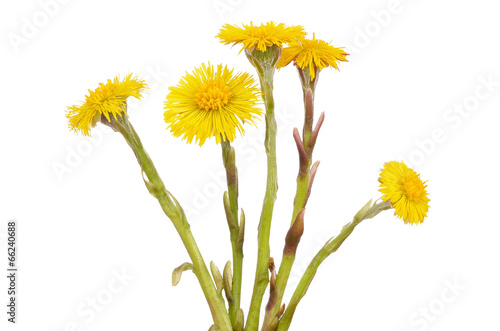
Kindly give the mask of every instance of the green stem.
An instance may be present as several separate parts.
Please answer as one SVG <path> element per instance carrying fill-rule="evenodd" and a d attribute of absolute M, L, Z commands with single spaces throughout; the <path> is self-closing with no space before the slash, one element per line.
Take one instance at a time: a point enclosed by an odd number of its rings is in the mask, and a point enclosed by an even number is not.
<path fill-rule="evenodd" d="M 232 291 L 233 301 L 229 302 L 229 314 L 232 325 L 235 324 L 237 313 L 240 306 L 242 282 L 244 226 L 244 220 L 238 221 L 238 176 L 235 161 L 235 152 L 228 141 L 223 138 L 221 144 L 223 156 L 223 162 L 226 170 L 226 174 L 228 189 L 228 196 L 229 206 L 226 206 L 226 215 L 230 232 L 230 239 L 232 248 L 233 264 Z"/>
<path fill-rule="evenodd" d="M 305 160 L 301 159 L 301 163 L 299 169 L 299 173 L 296 180 L 296 192 L 294 200 L 291 222 L 291 227 L 301 209 L 305 208 L 309 194 L 312 157 L 314 146 L 310 147 L 309 142 L 313 130 L 314 108 L 314 93 L 319 73 L 317 70 L 315 80 L 311 81 L 308 70 L 305 71 L 297 66 L 303 90 L 304 110 L 304 120 L 302 145 L 307 156 Z M 289 277 L 295 260 L 296 254 L 285 249 L 282 258 L 276 281 L 277 293 L 277 299 L 275 305 L 266 313 L 262 330 L 265 331 L 273 331 L 270 326 L 274 318 L 278 315 Z M 309 101 L 307 96 L 308 90 L 310 90 Z"/>
<path fill-rule="evenodd" d="M 291 226 L 296 218 L 300 210 L 305 207 L 305 203 L 307 198 L 308 189 L 310 174 L 310 168 L 311 162 L 309 162 L 309 166 L 306 174 L 304 177 L 298 176 L 296 180 L 297 184 L 295 196 L 291 221 Z"/>
<path fill-rule="evenodd" d="M 310 263 L 300 281 L 285 311 L 278 324 L 277 331 L 285 331 L 289 329 L 295 311 L 300 301 L 306 293 L 316 273 L 318 268 L 321 264 L 328 256 L 336 251 L 349 236 L 352 233 L 356 226 L 366 219 L 372 218 L 382 211 L 392 208 L 389 202 L 382 202 L 371 206 L 371 201 L 361 209 L 351 222 L 344 226 L 338 236 L 330 239 L 316 255 Z"/>
<path fill-rule="evenodd" d="M 267 179 L 266 190 L 258 230 L 258 253 L 256 273 L 252 297 L 245 329 L 247 331 L 254 331 L 258 330 L 260 312 L 263 296 L 269 282 L 269 276 L 268 272 L 270 255 L 270 248 L 269 244 L 272 216 L 278 188 L 277 177 L 276 142 L 277 126 L 274 113 L 273 85 L 274 65 L 256 67 L 259 75 L 263 98 L 266 109 L 266 125 L 265 148 L 267 156 Z"/>
<path fill-rule="evenodd" d="M 272 322 L 273 319 L 279 312 L 284 294 L 291 271 L 296 257 L 295 253 L 291 254 L 284 252 L 282 258 L 276 281 L 277 293 L 278 295 L 276 303 L 270 311 L 266 311 L 265 321 Z M 293 224 L 299 212 L 305 205 L 309 180 L 309 170 L 306 177 L 302 178 L 297 177 L 297 189 L 294 204 L 292 223 Z M 263 325 L 263 331 L 267 329 L 267 325 Z"/>
<path fill-rule="evenodd" d="M 233 304 L 229 306 L 229 311 L 231 322 L 234 326 L 236 319 L 237 313 L 240 307 L 242 280 L 243 258 L 243 253 L 242 249 L 239 249 L 235 241 L 232 240 L 233 269 Z"/>
<path fill-rule="evenodd" d="M 217 292 L 214 284 L 201 254 L 190 229 L 190 226 L 181 207 L 174 197 L 166 189 L 151 159 L 145 150 L 139 137 L 130 123 L 126 115 L 107 123 L 115 130 L 121 133 L 134 152 L 145 176 L 144 180 L 150 193 L 157 198 L 164 212 L 171 220 L 188 252 L 193 264 L 193 271 L 197 277 L 211 311 L 214 323 L 222 330 L 231 331 L 232 327 L 224 302 Z"/>

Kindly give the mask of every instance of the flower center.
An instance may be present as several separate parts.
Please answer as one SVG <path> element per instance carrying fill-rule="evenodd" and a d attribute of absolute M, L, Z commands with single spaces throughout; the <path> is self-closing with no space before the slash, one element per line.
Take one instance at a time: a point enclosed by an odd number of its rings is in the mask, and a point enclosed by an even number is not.
<path fill-rule="evenodd" d="M 205 82 L 197 91 L 194 99 L 200 108 L 201 109 L 210 110 L 214 110 L 219 109 L 227 104 L 232 95 L 230 91 L 230 87 L 222 82 L 218 82 L 211 80 L 212 81 Z"/>
<path fill-rule="evenodd" d="M 262 27 L 253 27 L 255 28 L 250 31 L 249 31 L 251 36 L 255 38 L 263 38 L 267 36 L 268 32 L 268 30 Z"/>
<path fill-rule="evenodd" d="M 404 186 L 404 190 L 406 194 L 409 199 L 417 199 L 425 195 L 425 189 L 423 184 L 419 177 L 415 175 L 410 175 L 405 178 L 403 186 Z"/>

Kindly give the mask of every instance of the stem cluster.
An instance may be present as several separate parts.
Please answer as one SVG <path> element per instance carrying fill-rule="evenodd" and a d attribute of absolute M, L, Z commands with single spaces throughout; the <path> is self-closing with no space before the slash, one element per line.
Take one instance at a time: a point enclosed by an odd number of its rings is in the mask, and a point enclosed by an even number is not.
<path fill-rule="evenodd" d="M 246 51 L 247 57 L 258 73 L 265 110 L 266 133 L 264 142 L 267 159 L 267 175 L 265 192 L 258 229 L 258 252 L 254 284 L 246 324 L 241 304 L 242 277 L 243 271 L 243 248 L 245 229 L 245 215 L 238 205 L 238 175 L 235 150 L 223 135 L 221 141 L 223 164 L 226 170 L 227 190 L 222 197 L 229 230 L 232 253 L 232 261 L 227 261 L 222 274 L 213 261 L 210 265 L 211 276 L 190 229 L 190 225 L 182 208 L 173 195 L 167 190 L 154 165 L 144 148 L 139 137 L 125 115 L 109 120 L 101 119 L 102 123 L 121 133 L 133 151 L 141 168 L 143 179 L 148 190 L 158 201 L 163 210 L 173 223 L 191 259 L 174 270 L 171 281 L 174 286 L 178 283 L 184 271 L 192 270 L 200 284 L 212 314 L 214 324 L 208 330 L 235 331 L 257 331 L 259 327 L 260 313 L 264 293 L 269 285 L 269 299 L 265 307 L 265 314 L 262 324 L 262 331 L 283 331 L 288 330 L 297 307 L 302 298 L 306 293 L 321 263 L 331 254 L 337 250 L 353 231 L 356 226 L 366 219 L 372 218 L 382 211 L 391 208 L 390 201 L 372 204 L 371 200 L 361 208 L 350 223 L 346 224 L 338 235 L 332 238 L 323 246 L 312 260 L 296 288 L 287 307 L 282 301 L 299 244 L 304 232 L 306 206 L 320 161 L 312 162 L 313 153 L 325 116 L 322 112 L 314 125 L 314 99 L 319 70 L 316 69 L 315 78 L 311 79 L 308 69 L 304 70 L 298 67 L 299 75 L 302 84 L 305 113 L 302 137 L 296 127 L 293 132 L 293 138 L 297 146 L 299 161 L 296 189 L 290 227 L 284 239 L 285 243 L 281 262 L 278 272 L 274 260 L 270 255 L 270 237 L 274 206 L 278 191 L 276 145 L 277 126 L 274 111 L 273 78 L 277 62 L 281 55 L 282 49 L 274 44 L 263 52 L 258 50 Z M 224 289 L 227 302 L 227 310 L 222 293 Z"/>

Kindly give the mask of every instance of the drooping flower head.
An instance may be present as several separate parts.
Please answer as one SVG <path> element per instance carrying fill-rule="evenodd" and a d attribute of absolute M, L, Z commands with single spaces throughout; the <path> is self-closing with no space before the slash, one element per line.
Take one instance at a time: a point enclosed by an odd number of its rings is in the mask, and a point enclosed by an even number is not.
<path fill-rule="evenodd" d="M 68 107 L 66 116 L 69 122 L 69 128 L 75 132 L 79 132 L 90 137 L 90 129 L 101 121 L 101 116 L 104 116 L 109 122 L 111 114 L 116 121 L 117 117 L 126 114 L 126 102 L 128 97 L 132 96 L 139 99 L 143 97 L 141 94 L 147 87 L 146 82 L 129 73 L 121 82 L 118 76 L 111 80 L 109 78 L 105 84 L 101 83 L 94 91 L 89 90 L 89 94 L 85 96 L 85 101 L 78 106 L 76 105 Z"/>
<path fill-rule="evenodd" d="M 242 44 L 242 48 L 240 52 L 246 48 L 250 53 L 255 49 L 265 52 L 268 46 L 276 45 L 283 48 L 283 44 L 287 44 L 295 41 L 299 38 L 304 37 L 305 33 L 302 26 L 287 26 L 282 23 L 277 24 L 271 21 L 256 27 L 251 21 L 249 25 L 242 24 L 242 28 L 235 25 L 226 24 L 221 28 L 219 33 L 217 36 L 223 44 Z"/>
<path fill-rule="evenodd" d="M 430 199 L 426 190 L 427 185 L 420 179 L 420 175 L 413 170 L 409 168 L 402 162 L 392 161 L 384 164 L 384 168 L 381 171 L 379 179 L 380 185 L 380 191 L 383 195 L 381 200 L 386 201 L 390 200 L 391 205 L 395 210 L 395 214 L 406 223 L 414 224 L 418 224 L 422 223 L 428 212 Z"/>
<path fill-rule="evenodd" d="M 320 71 L 328 66 L 338 69 L 338 61 L 347 61 L 346 57 L 348 54 L 341 48 L 332 47 L 331 44 L 319 39 L 316 39 L 313 33 L 313 39 L 308 39 L 302 38 L 292 44 L 288 47 L 283 49 L 282 55 L 277 65 L 277 69 L 288 65 L 292 60 L 299 67 L 304 70 L 309 70 L 309 74 L 311 81 L 315 78 L 316 70 Z"/>
<path fill-rule="evenodd" d="M 242 124 L 246 122 L 255 124 L 255 118 L 263 112 L 259 107 L 261 100 L 260 93 L 252 76 L 247 73 L 238 73 L 233 75 L 233 70 L 229 70 L 226 66 L 218 65 L 216 69 L 209 62 L 208 66 L 204 64 L 194 70 L 192 74 L 186 73 L 177 86 L 169 88 L 170 93 L 166 96 L 164 117 L 169 129 L 175 137 L 181 136 L 190 144 L 194 139 L 201 147 L 208 138 L 215 137 L 217 144 L 223 139 L 233 142 L 237 131 L 241 134 L 245 134 Z"/>

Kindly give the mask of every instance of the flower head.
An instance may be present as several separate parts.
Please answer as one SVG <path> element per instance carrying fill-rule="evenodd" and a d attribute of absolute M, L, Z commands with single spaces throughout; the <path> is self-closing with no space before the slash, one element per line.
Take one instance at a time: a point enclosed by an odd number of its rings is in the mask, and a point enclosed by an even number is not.
<path fill-rule="evenodd" d="M 190 144 L 194 139 L 201 147 L 208 138 L 215 137 L 218 144 L 222 139 L 233 141 L 236 135 L 236 129 L 240 134 L 244 133 L 242 123 L 247 122 L 255 124 L 255 118 L 263 112 L 257 107 L 260 103 L 260 93 L 253 78 L 247 73 L 238 73 L 233 76 L 233 70 L 229 70 L 226 66 L 218 65 L 216 71 L 213 65 L 202 64 L 200 68 L 195 68 L 192 74 L 186 73 L 177 86 L 169 88 L 170 92 L 166 97 L 164 119 L 173 135 L 177 137 L 181 136 Z"/>
<path fill-rule="evenodd" d="M 67 112 L 66 116 L 69 122 L 69 128 L 76 132 L 80 132 L 86 136 L 90 136 L 90 129 L 100 122 L 102 114 L 109 122 L 111 114 L 116 119 L 124 113 L 126 114 L 126 100 L 130 95 L 139 99 L 143 96 L 141 94 L 147 87 L 146 82 L 129 74 L 121 82 L 117 76 L 112 80 L 108 79 L 105 84 L 100 83 L 98 88 L 93 91 L 89 90 L 89 94 L 85 97 L 85 101 L 78 106 L 74 105 L 67 108 Z"/>
<path fill-rule="evenodd" d="M 426 190 L 427 185 L 420 179 L 420 175 L 413 170 L 409 168 L 402 162 L 392 161 L 384 164 L 384 168 L 381 171 L 379 179 L 380 185 L 380 191 L 383 195 L 381 200 L 386 201 L 390 200 L 391 205 L 395 208 L 395 214 L 406 223 L 414 224 L 418 224 L 422 223 L 427 214 L 429 207 L 429 201 L 428 194 Z"/>
<path fill-rule="evenodd" d="M 316 39 L 313 33 L 313 39 L 308 39 L 302 38 L 292 44 L 288 47 L 283 49 L 282 55 L 277 65 L 277 69 L 287 65 L 292 61 L 302 69 L 304 70 L 308 69 L 312 81 L 315 77 L 315 73 L 316 69 L 321 70 L 329 66 L 338 69 L 338 61 L 347 61 L 346 57 L 348 54 L 341 48 L 337 48 L 322 40 Z"/>
<path fill-rule="evenodd" d="M 242 24 L 242 28 L 235 25 L 225 24 L 222 28 L 217 36 L 222 43 L 229 44 L 242 44 L 243 46 L 240 52 L 244 49 L 248 49 L 250 52 L 257 48 L 260 51 L 265 52 L 268 46 L 276 45 L 280 47 L 286 44 L 296 41 L 297 39 L 306 36 L 302 26 L 287 26 L 282 23 L 277 24 L 272 21 L 255 27 L 251 21 L 249 25 Z"/>

